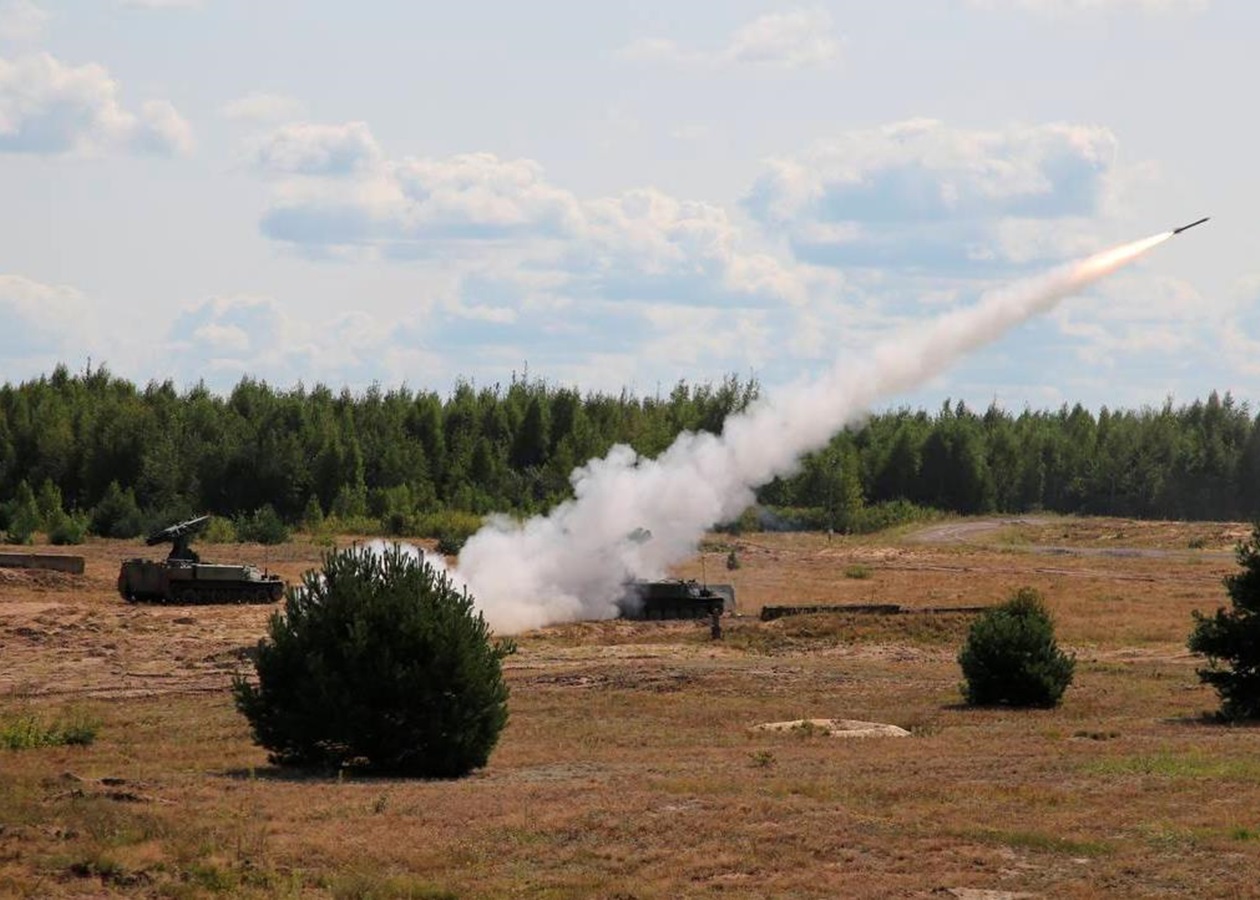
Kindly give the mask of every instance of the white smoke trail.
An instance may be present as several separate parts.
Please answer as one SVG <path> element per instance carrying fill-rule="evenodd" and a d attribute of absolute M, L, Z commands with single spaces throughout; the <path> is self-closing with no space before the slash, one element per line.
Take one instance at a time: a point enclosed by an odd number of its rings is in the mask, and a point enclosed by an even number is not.
<path fill-rule="evenodd" d="M 934 376 L 956 360 L 1131 261 L 1172 236 L 1169 232 L 1114 248 L 1048 274 L 986 295 L 976 306 L 951 313 L 878 346 L 865 366 L 838 360 L 823 377 L 757 403 L 744 414 L 727 418 L 722 435 L 684 433 L 657 459 L 641 458 L 628 446 L 615 446 L 604 459 L 592 460 L 570 475 L 576 496 L 547 515 L 520 523 L 498 516 L 468 540 L 459 558 L 457 573 L 466 582 L 490 625 L 499 633 L 511 633 L 555 622 L 612 617 L 628 577 L 659 578 L 671 566 L 691 556 L 708 528 L 737 516 L 754 501 L 754 488 L 793 470 L 801 456 L 825 445 L 837 431 L 858 418 L 879 398 L 902 392 Z M 640 528 L 651 532 L 650 541 L 634 535 Z"/>

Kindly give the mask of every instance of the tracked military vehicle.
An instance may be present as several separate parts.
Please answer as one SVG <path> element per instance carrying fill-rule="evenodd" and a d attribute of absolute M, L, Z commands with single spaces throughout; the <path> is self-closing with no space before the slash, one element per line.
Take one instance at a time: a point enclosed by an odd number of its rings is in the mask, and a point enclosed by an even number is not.
<path fill-rule="evenodd" d="M 710 585 L 691 580 L 672 579 L 657 581 L 636 580 L 628 583 L 626 593 L 618 603 L 621 617 L 632 619 L 708 619 L 715 613 L 734 612 L 734 588 L 730 585 Z"/>
<path fill-rule="evenodd" d="M 269 603 L 282 599 L 286 583 L 277 575 L 266 573 L 253 566 L 202 563 L 199 556 L 190 546 L 191 538 L 205 527 L 211 517 L 203 515 L 155 532 L 145 540 L 148 547 L 169 543 L 173 546 L 164 562 L 137 558 L 122 562 L 118 582 L 119 593 L 126 601 L 186 604 Z"/>

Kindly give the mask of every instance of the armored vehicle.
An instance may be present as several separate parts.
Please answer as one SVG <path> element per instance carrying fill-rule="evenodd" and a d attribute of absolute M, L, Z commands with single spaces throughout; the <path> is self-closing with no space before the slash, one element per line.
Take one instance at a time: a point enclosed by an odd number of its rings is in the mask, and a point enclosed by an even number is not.
<path fill-rule="evenodd" d="M 734 591 L 732 586 L 701 584 L 694 580 L 674 580 L 648 581 L 636 580 L 627 584 L 626 594 L 618 603 L 622 618 L 639 619 L 698 619 L 709 618 L 715 613 L 734 612 Z"/>
<path fill-rule="evenodd" d="M 148 547 L 170 542 L 172 549 L 165 560 L 131 559 L 122 563 L 118 581 L 119 594 L 129 602 L 144 601 L 162 603 L 195 604 L 228 603 L 272 603 L 283 597 L 285 583 L 278 575 L 266 573 L 253 566 L 202 563 L 198 554 L 189 546 L 192 537 L 206 526 L 210 516 L 201 516 L 154 532 L 145 540 Z"/>

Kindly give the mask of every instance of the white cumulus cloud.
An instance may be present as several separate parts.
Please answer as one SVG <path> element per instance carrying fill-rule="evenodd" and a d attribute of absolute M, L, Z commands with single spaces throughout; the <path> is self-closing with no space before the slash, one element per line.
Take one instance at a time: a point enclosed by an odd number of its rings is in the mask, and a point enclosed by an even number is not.
<path fill-rule="evenodd" d="M 708 372 L 775 369 L 788 353 L 796 364 L 863 348 L 924 309 L 969 303 L 986 288 L 1100 248 L 1099 223 L 1114 216 L 1116 184 L 1132 167 L 1118 168 L 1117 137 L 1102 126 L 1054 122 L 975 131 L 925 119 L 843 133 L 768 163 L 744 200 L 751 224 L 720 204 L 680 198 L 650 186 L 586 198 L 551 180 L 536 161 L 476 152 L 436 158 L 390 156 L 361 125 L 353 165 L 326 165 L 326 156 L 306 152 L 351 132 L 347 125 L 282 129 L 289 154 L 273 157 L 270 204 L 259 224 L 264 235 L 310 256 L 407 263 L 430 284 L 423 323 L 401 324 L 349 354 L 337 370 L 354 373 L 359 360 L 432 352 L 450 354 L 464 372 L 498 372 L 527 358 L 553 372 L 579 371 L 594 357 L 615 361 L 617 375 L 682 368 L 687 355 L 702 354 Z M 1094 362 L 1127 360 L 1181 346 L 1193 299 L 1175 285 L 1143 280 L 1138 271 L 1125 289 L 1141 311 L 1124 322 L 1105 313 L 1125 304 L 1068 306 L 1057 331 L 1084 347 Z M 233 319 L 219 316 L 203 335 L 207 349 L 239 340 Z M 349 335 L 362 333 L 367 320 L 351 319 L 336 326 Z M 333 348 L 303 356 L 317 372 Z M 253 344 L 246 353 L 220 354 L 217 365 L 252 358 Z"/>
<path fill-rule="evenodd" d="M 1058 239 L 1078 237 L 1069 226 L 1075 218 L 1087 222 L 1105 210 L 1109 201 L 1118 141 L 1108 129 L 1089 125 L 1054 123 L 983 131 L 954 128 L 936 120 L 919 119 L 850 132 L 818 142 L 801 154 L 769 160 L 744 202 L 751 215 L 768 227 L 786 232 L 800 253 L 821 263 L 882 266 L 909 262 L 927 268 L 995 260 L 1031 262 L 1069 249 L 1049 241 L 1040 222 L 1053 222 Z"/>
<path fill-rule="evenodd" d="M 149 100 L 142 104 L 140 117 L 136 125 L 131 142 L 132 148 L 157 155 L 190 153 L 193 147 L 193 137 L 191 127 L 170 102 L 163 100 Z"/>
<path fill-rule="evenodd" d="M 72 286 L 47 284 L 16 274 L 0 274 L 0 368 L 0 379 L 17 380 L 51 368 L 61 362 L 66 362 L 70 353 L 82 352 L 96 334 L 94 310 L 86 295 Z"/>
<path fill-rule="evenodd" d="M 464 154 L 442 159 L 408 158 L 397 160 L 372 159 L 368 153 L 347 151 L 340 156 L 341 165 L 324 164 L 327 155 L 317 139 L 304 144 L 280 140 L 284 152 L 269 153 L 269 170 L 300 175 L 323 175 L 327 178 L 292 178 L 279 184 L 274 204 L 263 220 L 263 231 L 270 237 L 310 247 L 417 245 L 441 239 L 458 240 L 498 239 L 518 234 L 555 234 L 567 231 L 576 210 L 572 196 L 546 182 L 538 165 L 530 160 L 502 160 L 490 153 Z M 341 135 L 347 126 L 302 126 L 292 127 L 309 134 Z M 354 148 L 375 147 L 375 142 L 364 128 Z"/>
<path fill-rule="evenodd" d="M 629 190 L 618 196 L 598 199 L 583 204 L 583 224 L 573 256 L 587 261 L 586 273 L 605 293 L 630 295 L 643 299 L 669 297 L 713 302 L 731 294 L 797 301 L 805 300 L 806 287 L 795 273 L 767 253 L 749 252 L 743 245 L 743 236 L 723 208 L 705 202 L 680 200 L 653 188 Z"/>
<path fill-rule="evenodd" d="M 0 306 L 7 314 L 31 322 L 37 322 L 51 331 L 74 327 L 87 307 L 87 302 L 83 294 L 73 287 L 62 285 L 49 285 L 18 275 L 0 274 Z"/>
<path fill-rule="evenodd" d="M 763 250 L 752 249 L 724 208 L 703 202 L 680 200 L 653 188 L 632 189 L 617 195 L 587 200 L 549 181 L 538 163 L 527 159 L 506 160 L 489 153 L 393 160 L 367 154 L 346 154 L 356 165 L 325 166 L 320 135 L 343 135 L 345 126 L 301 126 L 285 128 L 265 146 L 285 149 L 268 155 L 270 171 L 282 174 L 261 225 L 265 235 L 318 255 L 343 256 L 355 250 L 400 258 L 427 259 L 488 256 L 476 247 L 493 241 L 496 262 L 508 270 L 550 273 L 545 292 L 513 275 L 523 286 L 520 296 L 475 305 L 480 319 L 488 308 L 501 320 L 506 303 L 549 302 L 541 297 L 594 297 L 627 301 L 662 300 L 707 304 L 735 296 L 767 302 L 804 300 L 807 290 L 798 272 Z M 364 127 L 356 146 L 377 147 Z M 298 134 L 313 137 L 302 143 L 289 138 Z M 496 263 L 481 262 L 482 273 Z"/>
<path fill-rule="evenodd" d="M 49 17 L 47 12 L 29 0 L 10 0 L 0 4 L 0 41 L 25 42 L 33 41 L 41 37 Z"/>
<path fill-rule="evenodd" d="M 1238 279 L 1215 319 L 1216 343 L 1234 372 L 1253 377 L 1260 374 L 1260 275 L 1247 275 Z"/>
<path fill-rule="evenodd" d="M 219 296 L 186 305 L 169 327 L 163 352 L 170 376 L 187 382 L 205 377 L 215 386 L 226 387 L 245 375 L 284 384 L 313 380 L 331 384 L 365 386 L 386 377 L 400 381 L 425 361 L 424 353 L 399 340 L 402 319 L 352 309 L 329 315 L 314 314 L 266 295 Z"/>
<path fill-rule="evenodd" d="M 381 157 L 380 149 L 366 124 L 362 122 L 350 122 L 340 125 L 326 125 L 307 123 L 291 123 L 276 130 L 262 140 L 255 151 L 256 164 L 263 170 L 278 173 L 321 175 L 343 174 L 375 164 Z"/>
<path fill-rule="evenodd" d="M 828 11 L 820 8 L 802 8 L 767 14 L 751 21 L 732 32 L 723 46 L 713 50 L 700 50 L 684 48 L 671 39 L 657 37 L 637 39 L 620 50 L 620 55 L 628 59 L 714 66 L 749 65 L 784 68 L 802 68 L 829 64 L 840 55 L 841 42 Z"/>
<path fill-rule="evenodd" d="M 122 107 L 118 94 L 118 86 L 105 67 L 92 63 L 79 66 L 66 65 L 48 53 L 38 53 L 11 60 L 0 58 L 0 152 L 23 152 L 37 154 L 94 154 L 116 149 L 165 155 L 187 152 L 192 142 L 190 127 L 170 103 L 159 99 L 146 102 L 138 115 Z"/>

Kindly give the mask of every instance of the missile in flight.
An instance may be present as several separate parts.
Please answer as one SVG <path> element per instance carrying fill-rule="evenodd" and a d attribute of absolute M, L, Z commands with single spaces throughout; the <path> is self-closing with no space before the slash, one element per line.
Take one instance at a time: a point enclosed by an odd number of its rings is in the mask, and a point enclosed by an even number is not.
<path fill-rule="evenodd" d="M 1171 233 L 1175 235 L 1208 221 L 1210 217 L 1205 217 L 1183 226 L 1176 228 Z"/>

